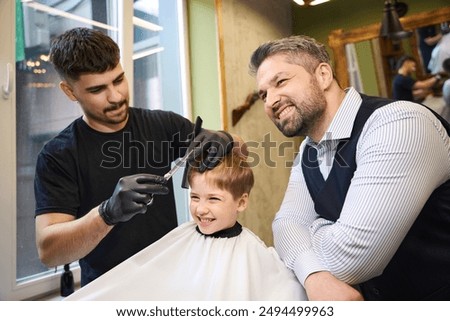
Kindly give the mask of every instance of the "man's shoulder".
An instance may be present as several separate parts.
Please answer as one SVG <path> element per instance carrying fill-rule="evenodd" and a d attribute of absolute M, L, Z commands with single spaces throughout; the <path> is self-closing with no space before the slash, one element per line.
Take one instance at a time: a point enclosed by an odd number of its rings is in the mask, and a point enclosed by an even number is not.
<path fill-rule="evenodd" d="M 426 120 L 431 120 L 435 125 L 439 122 L 446 122 L 442 119 L 434 112 L 428 107 L 424 105 L 418 103 L 405 100 L 392 100 L 381 108 L 377 108 L 372 115 L 371 118 L 372 121 L 379 121 L 387 123 L 391 123 L 397 120 L 402 120 L 409 121 L 421 119 Z"/>
<path fill-rule="evenodd" d="M 396 82 L 400 82 L 414 80 L 412 77 L 405 75 L 400 74 L 396 74 L 393 79 L 394 84 Z"/>
<path fill-rule="evenodd" d="M 76 144 L 76 139 L 77 123 L 82 119 L 77 119 L 70 124 L 51 139 L 45 143 L 41 151 L 41 154 L 59 154 L 71 149 L 73 149 Z"/>
<path fill-rule="evenodd" d="M 184 117 L 174 112 L 165 110 L 153 110 L 136 107 L 131 107 L 129 110 L 131 117 L 132 115 L 132 120 L 138 122 L 142 121 L 149 122 L 147 121 L 153 122 L 151 121 L 159 123 L 170 121 L 189 121 Z"/>
<path fill-rule="evenodd" d="M 142 115 L 148 117 L 171 117 L 173 116 L 178 117 L 182 117 L 182 116 L 172 111 L 163 110 L 159 109 L 148 109 L 137 107 L 132 107 L 130 106 L 129 110 L 130 114 L 135 115 Z"/>

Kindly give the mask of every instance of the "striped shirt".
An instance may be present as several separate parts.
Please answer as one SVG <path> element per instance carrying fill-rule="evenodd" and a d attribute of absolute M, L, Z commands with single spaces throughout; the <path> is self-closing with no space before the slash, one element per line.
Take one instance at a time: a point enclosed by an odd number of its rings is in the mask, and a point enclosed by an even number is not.
<path fill-rule="evenodd" d="M 380 275 L 394 254 L 432 192 L 450 178 L 450 140 L 445 129 L 432 112 L 420 105 L 405 101 L 396 101 L 376 110 L 370 117 L 365 124 L 358 142 L 355 156 L 357 167 L 346 197 L 339 219 L 335 222 L 320 218 L 316 212 L 304 179 L 300 160 L 305 144 L 309 144 L 317 149 L 321 173 L 326 180 L 331 170 L 339 139 L 349 138 L 362 99 L 355 89 L 350 88 L 323 138 L 316 144 L 308 137 L 302 142 L 299 153 L 294 163 L 284 199 L 273 223 L 274 241 L 275 247 L 287 266 L 293 269 L 302 285 L 309 274 L 319 271 L 328 271 L 344 282 L 351 284 L 358 284 Z"/>

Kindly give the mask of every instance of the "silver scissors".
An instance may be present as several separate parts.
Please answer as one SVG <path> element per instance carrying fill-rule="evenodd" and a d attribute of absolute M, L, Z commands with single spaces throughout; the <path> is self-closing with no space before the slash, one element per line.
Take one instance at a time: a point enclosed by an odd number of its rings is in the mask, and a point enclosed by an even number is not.
<path fill-rule="evenodd" d="M 184 165 L 189 157 L 194 153 L 195 149 L 191 149 L 190 151 L 186 153 L 183 157 L 178 159 L 172 169 L 170 170 L 163 176 L 165 181 L 168 182 L 171 177 Z M 195 125 L 194 134 L 193 140 L 199 134 L 201 130 L 202 120 L 200 117 L 197 117 Z M 153 198 L 154 200 L 153 193 L 150 197 L 149 201 L 147 202 L 147 206 L 150 206 L 153 202 Z"/>
<path fill-rule="evenodd" d="M 187 153 L 181 158 L 176 161 L 174 167 L 163 176 L 166 182 L 184 165 L 182 164 L 185 164 L 188 158 L 193 154 L 194 150 L 193 148 L 192 150 Z"/>
<path fill-rule="evenodd" d="M 194 151 L 194 149 L 193 149 L 187 153 L 181 158 L 178 159 L 172 169 L 170 170 L 163 176 L 165 181 L 167 182 L 186 162 L 189 157 Z M 147 202 L 147 206 L 150 206 L 153 202 L 153 198 L 154 200 L 153 194 L 152 194 L 149 201 Z"/>

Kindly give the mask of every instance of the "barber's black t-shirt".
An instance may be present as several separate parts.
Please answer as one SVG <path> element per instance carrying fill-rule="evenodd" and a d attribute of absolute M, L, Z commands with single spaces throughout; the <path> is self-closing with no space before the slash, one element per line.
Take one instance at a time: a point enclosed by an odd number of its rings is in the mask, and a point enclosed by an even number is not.
<path fill-rule="evenodd" d="M 44 146 L 38 157 L 35 178 L 36 215 L 48 213 L 67 213 L 79 218 L 111 196 L 119 179 L 124 176 L 140 173 L 163 175 L 170 169 L 172 161 L 185 153 L 189 134 L 193 132 L 193 124 L 188 120 L 172 112 L 147 110 L 130 107 L 130 117 L 124 129 L 114 133 L 103 133 L 93 130 L 80 117 Z M 80 260 L 83 286 L 155 241 L 177 226 L 177 220 L 172 181 L 167 184 L 171 192 L 167 195 L 158 195 L 145 214 L 137 215 L 127 222 L 117 224 L 90 254 Z"/>

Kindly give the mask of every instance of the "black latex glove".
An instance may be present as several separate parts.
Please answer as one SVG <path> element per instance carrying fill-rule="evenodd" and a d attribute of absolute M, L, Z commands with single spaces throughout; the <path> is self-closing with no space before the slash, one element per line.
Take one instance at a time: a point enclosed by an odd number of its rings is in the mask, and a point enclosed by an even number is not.
<path fill-rule="evenodd" d="M 100 204 L 99 209 L 99 213 L 107 225 L 114 225 L 120 222 L 125 222 L 131 219 L 134 215 L 146 213 L 149 201 L 151 200 L 153 194 L 168 194 L 169 190 L 163 177 L 154 175 L 142 173 L 124 177 L 121 178 L 117 184 L 112 196 Z"/>
<path fill-rule="evenodd" d="M 233 139 L 231 135 L 224 131 L 210 131 L 203 128 L 200 133 L 196 136 L 190 144 L 187 151 L 189 153 L 193 149 L 195 150 L 187 160 L 191 165 L 194 160 L 201 157 L 201 161 L 199 171 L 203 172 L 207 169 L 212 169 L 218 164 L 220 160 L 232 150 L 233 146 Z"/>

